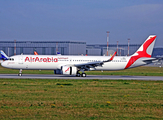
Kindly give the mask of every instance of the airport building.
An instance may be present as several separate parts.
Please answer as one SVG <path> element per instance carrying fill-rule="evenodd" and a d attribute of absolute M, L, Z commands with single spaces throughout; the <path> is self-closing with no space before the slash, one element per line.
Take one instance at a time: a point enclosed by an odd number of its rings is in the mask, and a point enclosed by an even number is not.
<path fill-rule="evenodd" d="M 95 54 L 100 56 L 107 55 L 107 45 L 105 44 L 90 44 L 92 45 L 87 45 L 86 52 L 88 55 L 95 55 Z M 119 51 L 117 53 L 118 56 L 124 56 L 128 55 L 128 45 L 126 44 L 119 44 L 117 47 L 117 44 L 110 44 L 108 47 L 108 55 L 112 55 L 115 51 Z M 133 54 L 140 46 L 140 44 L 131 44 L 129 47 L 129 55 Z"/>
<path fill-rule="evenodd" d="M 0 41 L 0 50 L 3 50 L 7 55 L 11 56 L 15 54 L 33 54 L 36 50 L 38 54 L 43 55 L 56 55 L 57 50 L 58 51 L 63 55 L 79 55 L 85 53 L 86 49 L 86 42 L 67 41 L 35 41 L 15 41 L 17 42 L 11 41 Z"/>
<path fill-rule="evenodd" d="M 107 55 L 107 45 L 105 44 L 88 44 L 87 46 L 86 42 L 70 41 L 29 41 L 15 41 L 17 42 L 11 41 L 0 41 L 0 50 L 2 50 L 9 56 L 11 56 L 15 54 L 34 54 L 34 51 L 37 51 L 38 54 L 43 55 L 56 55 L 57 50 L 58 51 L 63 55 L 85 55 L 94 56 L 92 55 L 100 56 Z M 126 44 L 119 44 L 117 47 L 117 44 L 110 44 L 108 47 L 108 55 L 112 55 L 114 52 L 118 50 L 118 56 L 127 56 L 128 54 L 128 45 Z M 140 46 L 140 44 L 130 44 L 129 49 L 129 55 L 133 54 Z M 162 55 L 163 55 L 163 49 L 161 48 L 155 48 L 153 54 L 154 52 L 153 56 Z"/>

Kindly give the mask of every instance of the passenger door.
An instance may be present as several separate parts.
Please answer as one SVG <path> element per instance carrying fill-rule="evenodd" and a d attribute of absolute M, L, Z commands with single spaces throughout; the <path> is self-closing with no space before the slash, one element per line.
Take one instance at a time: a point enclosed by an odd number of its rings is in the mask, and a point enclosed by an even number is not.
<path fill-rule="evenodd" d="M 19 59 L 19 64 L 23 64 L 23 56 L 20 56 Z"/>

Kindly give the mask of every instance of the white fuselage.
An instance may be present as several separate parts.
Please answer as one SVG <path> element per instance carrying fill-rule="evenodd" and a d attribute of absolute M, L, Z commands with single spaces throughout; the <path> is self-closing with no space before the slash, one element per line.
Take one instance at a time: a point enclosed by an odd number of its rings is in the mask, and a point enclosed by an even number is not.
<path fill-rule="evenodd" d="M 61 69 L 61 66 L 66 66 L 64 65 L 72 66 L 76 64 L 79 64 L 92 62 L 101 61 L 105 61 L 111 58 L 111 56 L 67 56 L 49 55 L 17 55 L 15 56 L 9 57 L 13 59 L 9 60 L 5 60 L 1 65 L 4 67 L 5 67 L 13 69 L 27 69 L 44 70 L 50 70 Z M 95 69 L 89 69 L 92 70 L 124 70 L 128 62 L 131 57 L 125 56 L 115 56 L 113 60 L 109 62 L 105 62 L 102 66 L 95 67 Z M 145 65 L 145 63 L 141 61 L 140 62 L 136 62 L 128 68 L 135 67 L 142 65 Z"/>

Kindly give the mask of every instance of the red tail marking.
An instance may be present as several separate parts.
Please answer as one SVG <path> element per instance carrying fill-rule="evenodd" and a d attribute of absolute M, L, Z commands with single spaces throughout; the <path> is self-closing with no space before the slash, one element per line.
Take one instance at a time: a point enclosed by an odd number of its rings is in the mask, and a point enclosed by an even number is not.
<path fill-rule="evenodd" d="M 34 55 L 38 55 L 39 54 L 35 51 L 34 50 Z"/>
<path fill-rule="evenodd" d="M 125 68 L 126 69 L 130 67 L 135 61 L 142 57 L 150 57 L 152 56 L 148 54 L 147 51 L 146 51 L 150 44 L 155 40 L 156 36 L 154 37 L 152 37 L 143 44 L 143 51 L 139 51 L 135 52 L 139 55 L 133 56 L 131 57 Z"/>

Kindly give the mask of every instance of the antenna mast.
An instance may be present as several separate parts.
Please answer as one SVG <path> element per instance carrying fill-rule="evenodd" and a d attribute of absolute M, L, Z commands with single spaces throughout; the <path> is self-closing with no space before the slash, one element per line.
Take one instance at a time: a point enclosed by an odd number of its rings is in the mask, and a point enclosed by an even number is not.
<path fill-rule="evenodd" d="M 107 31 L 107 57 L 108 55 L 108 51 L 109 39 L 109 33 L 111 32 Z"/>

